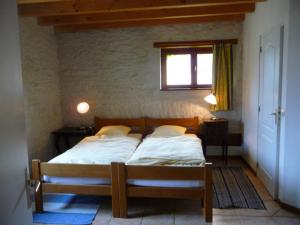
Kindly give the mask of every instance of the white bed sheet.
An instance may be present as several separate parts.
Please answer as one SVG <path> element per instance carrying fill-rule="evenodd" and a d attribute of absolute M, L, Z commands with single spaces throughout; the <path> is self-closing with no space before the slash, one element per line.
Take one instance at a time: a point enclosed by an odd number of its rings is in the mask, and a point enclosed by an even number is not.
<path fill-rule="evenodd" d="M 56 157 L 49 161 L 49 163 L 61 163 L 84 164 L 97 164 L 108 165 L 112 162 L 125 162 L 129 159 L 136 149 L 142 138 L 142 134 L 128 134 L 127 136 L 121 137 L 90 136 L 85 138 L 72 148 L 68 150 L 62 154 Z M 106 183 L 110 181 L 103 179 L 84 178 L 68 177 L 62 177 L 44 176 L 43 181 L 53 183 L 76 184 L 81 184 Z"/>
<path fill-rule="evenodd" d="M 205 158 L 203 152 L 201 141 L 196 135 L 192 134 L 186 134 L 182 135 L 173 137 L 151 137 L 151 135 L 145 138 L 141 144 L 138 147 L 131 157 L 126 163 L 128 165 L 139 165 L 180 166 L 203 166 L 205 163 Z"/>
<path fill-rule="evenodd" d="M 173 161 L 172 160 L 173 164 L 168 161 L 168 164 L 165 163 L 164 165 L 184 165 L 186 166 L 191 165 L 196 166 L 194 165 L 202 166 L 205 161 L 201 144 L 201 140 L 196 137 L 196 135 L 186 134 L 184 140 L 183 144 L 179 142 L 183 140 L 183 137 L 179 138 L 170 138 L 167 140 L 172 142 L 175 141 L 175 143 L 168 145 L 173 149 L 175 145 L 175 151 L 179 149 L 190 147 L 192 146 L 192 150 L 191 148 L 189 154 L 199 151 L 194 158 L 187 159 L 190 161 Z M 194 180 L 150 180 L 136 179 L 128 180 L 128 184 L 137 186 L 160 187 L 190 187 L 190 188 L 203 186 L 203 182 Z M 105 185 L 111 183 L 110 179 L 81 178 L 69 177 L 46 177 L 45 175 L 44 180 L 47 182 L 62 184 L 77 185 Z M 162 150 L 156 147 L 160 147 L 163 140 L 158 140 L 156 137 L 155 140 L 149 140 L 152 142 L 147 144 L 147 149 L 150 144 L 154 143 L 154 148 L 158 151 Z M 127 162 L 133 158 L 132 157 L 122 162 Z M 145 140 L 150 139 L 148 138 L 154 139 L 149 136 Z M 49 162 L 55 162 L 55 158 Z M 135 154 L 133 149 L 133 151 L 130 155 Z M 163 164 L 151 164 L 154 165 L 161 165 Z M 140 150 L 142 143 L 138 148 Z M 148 158 L 146 163 L 149 163 Z"/>
<path fill-rule="evenodd" d="M 201 141 L 196 135 L 192 134 L 184 134 L 186 135 L 165 138 L 151 137 L 151 135 L 144 139 L 132 156 L 126 163 L 128 165 L 156 165 L 179 166 L 203 166 L 205 162 Z M 128 180 L 128 184 L 137 186 L 160 187 L 190 187 L 190 188 L 203 186 L 203 182 L 195 180 L 153 180 L 131 179 L 133 180 Z"/>

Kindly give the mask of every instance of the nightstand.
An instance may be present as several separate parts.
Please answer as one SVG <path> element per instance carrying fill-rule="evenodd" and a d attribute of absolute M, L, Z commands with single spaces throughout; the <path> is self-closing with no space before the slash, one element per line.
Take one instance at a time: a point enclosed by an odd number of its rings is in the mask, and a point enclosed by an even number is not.
<path fill-rule="evenodd" d="M 90 127 L 84 128 L 84 129 L 76 127 L 66 127 L 59 129 L 52 132 L 52 133 L 54 136 L 55 146 L 57 150 L 57 153 L 60 154 L 66 150 L 67 149 L 71 148 L 70 139 L 71 138 L 79 138 L 81 139 L 85 137 L 90 136 L 94 134 L 94 128 Z M 60 143 L 61 140 L 65 141 L 64 142 L 64 148 L 61 148 Z"/>
<path fill-rule="evenodd" d="M 228 120 L 219 118 L 221 119 L 211 120 L 204 120 L 203 123 L 203 127 L 202 127 L 200 136 L 202 140 L 203 144 L 203 150 L 206 157 L 207 146 L 210 145 L 217 146 L 221 146 L 222 148 L 222 155 L 225 163 L 227 166 L 228 150 L 228 141 L 227 143 L 228 137 Z"/>

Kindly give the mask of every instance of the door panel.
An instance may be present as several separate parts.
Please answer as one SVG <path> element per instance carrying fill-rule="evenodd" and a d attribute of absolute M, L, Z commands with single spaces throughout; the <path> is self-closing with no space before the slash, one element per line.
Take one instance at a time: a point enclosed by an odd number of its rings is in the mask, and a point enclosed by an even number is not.
<path fill-rule="evenodd" d="M 263 105 L 261 113 L 262 115 L 262 121 L 265 129 L 268 129 L 273 130 L 275 125 L 274 123 L 274 119 L 270 114 L 275 111 L 274 110 L 274 89 L 275 81 L 274 83 L 275 75 L 274 65 L 276 64 L 276 51 L 275 46 L 274 46 L 270 44 L 264 49 L 262 53 L 263 57 L 263 76 L 262 93 L 261 91 L 262 96 L 262 100 L 261 105 Z"/>
<path fill-rule="evenodd" d="M 277 198 L 278 154 L 279 138 L 278 131 L 279 133 L 280 105 L 280 91 L 282 47 L 283 28 L 277 28 L 262 36 L 261 41 L 260 70 L 260 107 L 259 120 L 258 143 L 258 175 L 274 199 Z"/>
<path fill-rule="evenodd" d="M 0 89 L 0 122 L 1 126 L 0 133 L 0 175 L 1 179 L 0 194 L 0 223 L 4 225 L 28 225 L 32 224 L 32 219 L 31 208 L 28 207 L 27 200 L 25 171 L 28 166 L 28 158 L 26 137 L 24 111 L 23 110 L 23 98 L 21 72 L 20 49 L 19 43 L 18 24 L 16 1 L 8 0 L 2 0 L 0 3 Z"/>

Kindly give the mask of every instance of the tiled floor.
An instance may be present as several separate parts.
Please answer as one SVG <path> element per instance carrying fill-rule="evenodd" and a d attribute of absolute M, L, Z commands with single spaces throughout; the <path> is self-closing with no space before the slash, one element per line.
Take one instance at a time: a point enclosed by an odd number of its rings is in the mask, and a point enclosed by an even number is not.
<path fill-rule="evenodd" d="M 111 217 L 111 208 L 110 201 L 108 198 L 102 205 L 94 221 L 93 225 L 202 225 L 206 224 L 202 215 L 199 201 L 195 200 L 175 200 L 153 199 L 148 200 L 144 199 L 131 199 L 129 203 L 129 219 L 119 219 Z M 241 209 L 213 209 L 213 224 L 216 225 L 300 225 L 300 217 L 281 208 L 276 202 L 272 200 L 270 196 L 261 183 L 251 171 L 246 166 L 242 161 L 235 159 L 231 159 L 227 165 L 240 165 L 244 167 L 246 172 L 263 200 L 267 209 L 265 210 Z M 215 164 L 219 164 L 220 160 L 213 160 Z"/>

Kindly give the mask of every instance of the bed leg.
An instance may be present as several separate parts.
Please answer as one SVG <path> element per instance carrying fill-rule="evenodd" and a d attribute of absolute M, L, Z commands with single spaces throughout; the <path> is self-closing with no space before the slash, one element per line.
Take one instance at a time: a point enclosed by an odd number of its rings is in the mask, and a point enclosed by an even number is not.
<path fill-rule="evenodd" d="M 36 190 L 35 191 L 35 204 L 36 212 L 39 213 L 43 212 L 43 202 L 42 185 L 42 180 L 40 166 L 40 160 L 32 160 L 32 179 L 36 181 L 36 182 L 40 182 L 39 188 Z"/>
<path fill-rule="evenodd" d="M 119 191 L 119 198 L 120 214 L 120 218 L 127 218 L 128 213 L 127 192 L 127 186 L 126 171 L 126 167 L 124 163 L 119 163 L 118 165 Z"/>
<path fill-rule="evenodd" d="M 112 213 L 113 217 L 119 218 L 120 216 L 119 198 L 119 193 L 118 188 L 119 184 L 118 175 L 118 163 L 112 162 L 111 165 L 111 183 L 112 187 L 111 188 L 112 206 Z"/>
<path fill-rule="evenodd" d="M 212 163 L 206 163 L 205 166 L 205 183 L 204 202 L 204 214 L 206 222 L 212 222 Z"/>

